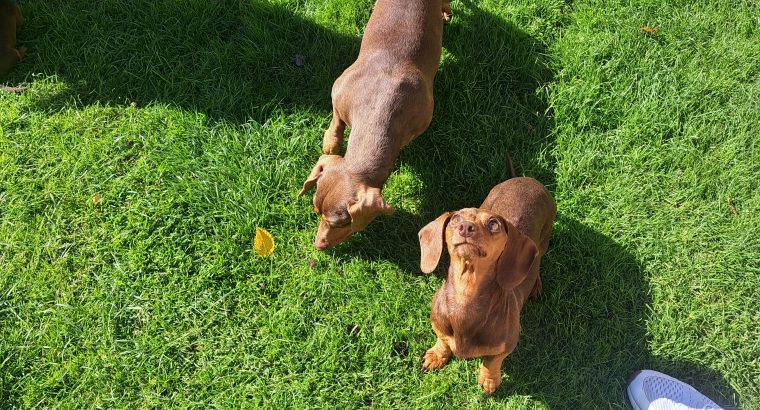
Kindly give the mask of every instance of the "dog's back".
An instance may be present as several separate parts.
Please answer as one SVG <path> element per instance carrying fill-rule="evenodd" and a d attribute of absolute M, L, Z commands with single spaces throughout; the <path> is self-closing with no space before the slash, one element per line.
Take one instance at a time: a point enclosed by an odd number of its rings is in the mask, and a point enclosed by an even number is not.
<path fill-rule="evenodd" d="M 355 131 L 377 137 L 386 136 L 395 140 L 385 144 L 391 146 L 395 156 L 401 148 L 427 129 L 432 119 L 433 102 L 432 97 L 433 80 L 440 61 L 443 25 L 440 0 L 377 0 L 365 30 L 358 58 L 335 82 L 332 93 L 334 108 L 352 129 L 352 138 Z M 354 150 L 366 153 L 375 151 L 371 146 L 377 141 L 353 141 L 349 138 L 349 151 L 354 144 Z"/>
<path fill-rule="evenodd" d="M 405 60 L 425 71 L 426 75 L 432 78 L 437 70 L 440 58 L 443 26 L 441 14 L 442 2 L 438 0 L 378 0 L 374 7 L 364 33 L 358 60 L 369 59 L 381 65 L 394 65 Z M 392 60 L 386 58 L 391 56 Z"/>
<path fill-rule="evenodd" d="M 515 177 L 507 180 L 493 187 L 481 205 L 480 208 L 500 215 L 511 223 L 525 235 L 532 239 L 538 247 L 540 256 L 546 253 L 551 225 L 556 215 L 556 205 L 550 193 L 539 181 L 529 177 Z"/>

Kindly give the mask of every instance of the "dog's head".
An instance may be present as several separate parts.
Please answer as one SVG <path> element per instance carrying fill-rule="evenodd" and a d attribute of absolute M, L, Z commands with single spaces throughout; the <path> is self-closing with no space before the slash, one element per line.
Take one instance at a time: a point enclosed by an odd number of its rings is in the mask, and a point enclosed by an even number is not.
<path fill-rule="evenodd" d="M 322 155 L 304 183 L 299 196 L 316 186 L 316 190 L 313 200 L 314 211 L 321 216 L 314 246 L 321 251 L 334 246 L 345 240 L 353 233 L 363 230 L 376 217 L 381 214 L 392 214 L 395 209 L 382 198 L 380 188 L 367 186 L 342 166 L 343 157 L 336 155 Z"/>
<path fill-rule="evenodd" d="M 419 231 L 419 238 L 421 250 L 421 270 L 425 273 L 431 273 L 439 262 L 444 240 L 453 265 L 458 262 L 472 263 L 477 267 L 476 271 L 494 276 L 501 288 L 512 289 L 525 279 L 538 254 L 537 246 L 532 240 L 520 232 L 515 227 L 500 216 L 484 210 L 473 208 L 467 208 L 452 213 L 446 212 L 428 224 Z"/>

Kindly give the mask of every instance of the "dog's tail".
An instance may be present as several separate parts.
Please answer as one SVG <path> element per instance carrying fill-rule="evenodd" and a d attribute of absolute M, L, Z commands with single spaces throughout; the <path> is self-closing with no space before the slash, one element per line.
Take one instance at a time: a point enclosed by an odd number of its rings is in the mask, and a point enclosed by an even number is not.
<path fill-rule="evenodd" d="M 516 174 L 513 164 L 511 153 L 507 150 L 507 163 L 508 173 L 509 171 L 508 179 L 515 178 Z"/>

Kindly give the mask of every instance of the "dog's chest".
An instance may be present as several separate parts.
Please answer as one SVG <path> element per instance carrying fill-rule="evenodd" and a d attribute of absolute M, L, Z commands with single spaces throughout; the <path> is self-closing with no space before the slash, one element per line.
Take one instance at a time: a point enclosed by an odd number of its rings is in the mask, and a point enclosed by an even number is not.
<path fill-rule="evenodd" d="M 439 296 L 440 300 L 434 306 L 434 314 L 439 319 L 442 330 L 450 340 L 449 344 L 454 354 L 460 358 L 470 358 L 498 354 L 505 350 L 509 334 L 520 329 L 510 329 L 509 311 L 509 299 L 493 292 L 470 295 L 467 299 L 455 294 L 452 286 L 448 286 Z"/>

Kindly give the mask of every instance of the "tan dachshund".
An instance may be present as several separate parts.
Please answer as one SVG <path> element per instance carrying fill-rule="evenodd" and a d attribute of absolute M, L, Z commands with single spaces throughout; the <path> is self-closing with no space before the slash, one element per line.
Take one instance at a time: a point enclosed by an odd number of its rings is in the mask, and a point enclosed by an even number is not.
<path fill-rule="evenodd" d="M 494 187 L 479 208 L 467 208 L 452 213 L 446 212 L 420 230 L 421 270 L 426 273 L 432 272 L 438 264 L 444 240 L 450 256 L 450 263 L 447 278 L 432 300 L 431 319 L 432 327 L 437 336 L 437 343 L 425 353 L 423 371 L 438 369 L 446 363 L 452 354 L 461 359 L 484 357 L 479 371 L 478 382 L 486 394 L 492 394 L 501 384 L 500 370 L 503 359 L 512 352 L 517 345 L 520 331 L 520 311 L 527 297 L 541 293 L 541 281 L 539 275 L 540 259 L 546 252 L 556 210 L 554 200 L 542 184 L 532 178 L 521 177 L 510 179 Z"/>
<path fill-rule="evenodd" d="M 19 9 L 14 0 L 0 0 L 0 76 L 4 76 L 26 55 L 26 47 L 22 47 L 16 48 L 16 36 L 23 23 L 23 18 Z M 16 90 L 9 88 L 7 90 Z"/>
<path fill-rule="evenodd" d="M 379 214 L 393 214 L 394 208 L 381 197 L 381 189 L 395 167 L 395 162 L 402 148 L 426 130 L 431 122 L 433 109 L 433 81 L 439 65 L 442 43 L 443 20 L 450 18 L 451 12 L 447 1 L 435 0 L 377 0 L 366 27 L 357 60 L 335 82 L 332 89 L 333 118 L 324 135 L 321 156 L 303 185 L 299 196 L 316 186 L 313 202 L 314 211 L 321 216 L 314 246 L 322 251 L 345 240 L 353 233 L 363 230 Z M 345 156 L 339 154 L 346 126 L 351 128 Z"/>

